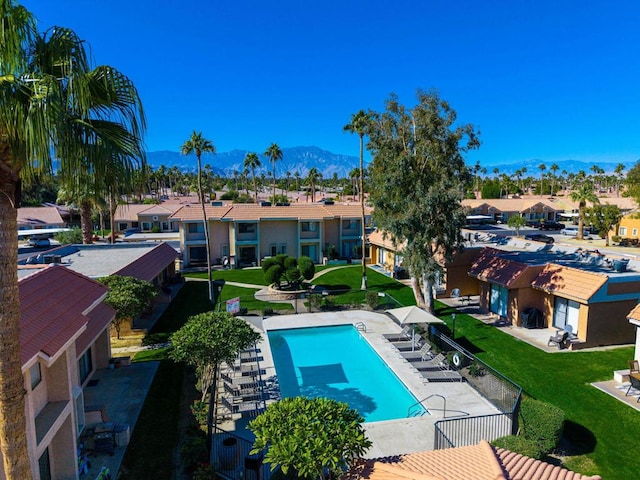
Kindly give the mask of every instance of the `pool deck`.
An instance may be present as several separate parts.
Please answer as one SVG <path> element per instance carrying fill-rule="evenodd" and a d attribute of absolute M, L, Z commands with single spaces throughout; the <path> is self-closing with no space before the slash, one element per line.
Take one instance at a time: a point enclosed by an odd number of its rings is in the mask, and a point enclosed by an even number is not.
<path fill-rule="evenodd" d="M 423 403 L 432 415 L 394 420 L 367 423 L 363 424 L 373 445 L 364 457 L 373 458 L 429 450 L 433 450 L 434 424 L 438 419 L 462 416 L 498 413 L 497 409 L 481 396 L 470 386 L 463 382 L 427 382 L 422 376 L 382 334 L 401 332 L 401 327 L 385 314 L 359 310 L 345 312 L 313 313 L 274 316 L 262 319 L 254 317 L 246 317 L 264 335 L 260 346 L 263 359 L 260 363 L 261 368 L 266 369 L 266 378 L 275 377 L 275 369 L 266 334 L 268 330 L 363 323 L 367 329 L 362 334 L 416 398 L 420 400 L 435 395 L 440 395 L 446 398 L 446 414 L 443 410 L 443 399 L 435 396 Z"/>

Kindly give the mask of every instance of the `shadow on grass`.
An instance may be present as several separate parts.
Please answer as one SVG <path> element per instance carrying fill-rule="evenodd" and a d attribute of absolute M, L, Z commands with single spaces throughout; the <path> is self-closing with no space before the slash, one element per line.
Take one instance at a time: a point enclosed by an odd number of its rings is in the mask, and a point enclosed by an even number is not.
<path fill-rule="evenodd" d="M 597 443 L 597 440 L 594 434 L 587 428 L 570 420 L 565 420 L 563 435 L 560 441 L 560 447 L 566 455 L 571 455 L 571 456 L 587 454 L 594 451 Z"/>

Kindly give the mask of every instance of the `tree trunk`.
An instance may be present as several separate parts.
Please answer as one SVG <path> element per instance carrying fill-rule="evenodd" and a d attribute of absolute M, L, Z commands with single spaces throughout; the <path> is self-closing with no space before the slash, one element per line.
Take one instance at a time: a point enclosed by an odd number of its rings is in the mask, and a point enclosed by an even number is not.
<path fill-rule="evenodd" d="M 203 192 L 202 184 L 201 161 L 200 155 L 197 155 L 198 177 L 198 187 L 201 204 L 203 219 L 203 227 L 205 238 L 205 243 L 208 277 L 208 290 L 210 303 L 213 303 L 213 285 L 212 272 L 209 237 L 209 231 Z"/>
<path fill-rule="evenodd" d="M 217 380 L 218 374 L 218 366 L 217 363 L 214 367 L 213 376 L 213 380 L 211 383 L 209 400 L 207 414 L 207 437 L 206 441 L 208 456 L 210 459 L 212 450 L 212 440 L 213 428 L 216 416 L 215 412 L 216 400 L 218 384 Z"/>
<path fill-rule="evenodd" d="M 435 314 L 434 301 L 433 294 L 434 286 L 434 282 L 429 275 L 422 274 L 422 284 L 423 288 L 422 290 L 424 302 L 424 306 L 425 310 L 432 314 Z"/>
<path fill-rule="evenodd" d="M 578 228 L 578 230 L 576 238 L 578 240 L 583 240 L 584 215 L 584 210 L 586 205 L 583 206 L 582 201 L 579 206 Z"/>
<path fill-rule="evenodd" d="M 20 307 L 17 270 L 18 239 L 17 234 L 17 207 L 15 199 L 19 181 L 17 173 L 12 171 L 7 160 L 9 156 L 6 145 L 0 145 L 0 321 L 0 330 L 2 334 L 0 342 L 0 449 L 3 459 L 5 477 L 9 480 L 19 480 L 31 478 L 30 464 L 27 446 L 25 409 L 24 397 L 25 393 L 20 357 Z"/>
<path fill-rule="evenodd" d="M 362 267 L 362 277 L 361 290 L 367 290 L 366 258 L 365 252 L 366 248 L 366 240 L 365 217 L 364 183 L 363 151 L 363 135 L 360 135 L 360 189 L 361 211 L 362 244 L 362 253 L 361 257 Z"/>
<path fill-rule="evenodd" d="M 93 233 L 91 216 L 92 212 L 92 207 L 91 202 L 84 200 L 80 203 L 81 215 L 81 227 L 83 240 L 83 244 L 93 244 Z"/>
<path fill-rule="evenodd" d="M 411 284 L 414 294 L 416 301 L 418 307 L 423 307 L 424 305 L 424 300 L 422 292 L 420 288 L 419 282 L 415 276 L 411 276 Z"/>

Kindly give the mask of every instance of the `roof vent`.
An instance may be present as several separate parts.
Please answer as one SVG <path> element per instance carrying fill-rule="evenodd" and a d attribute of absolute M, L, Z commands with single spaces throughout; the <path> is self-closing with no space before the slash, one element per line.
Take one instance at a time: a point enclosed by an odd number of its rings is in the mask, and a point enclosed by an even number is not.
<path fill-rule="evenodd" d="M 219 207 L 223 206 L 223 202 L 221 201 L 211 201 L 210 204 L 213 207 Z"/>
<path fill-rule="evenodd" d="M 290 206 L 290 203 L 288 202 L 276 202 L 275 206 Z"/>

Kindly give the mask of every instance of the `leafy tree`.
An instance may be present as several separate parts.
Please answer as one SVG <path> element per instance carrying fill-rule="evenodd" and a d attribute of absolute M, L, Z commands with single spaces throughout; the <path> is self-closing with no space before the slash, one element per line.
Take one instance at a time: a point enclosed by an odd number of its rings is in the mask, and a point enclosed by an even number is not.
<path fill-rule="evenodd" d="M 198 177 L 198 192 L 202 211 L 205 239 L 205 246 L 207 262 L 208 280 L 208 289 L 210 302 L 214 302 L 212 271 L 209 234 L 209 226 L 206 211 L 202 176 L 201 157 L 203 153 L 216 153 L 215 147 L 211 141 L 203 137 L 201 132 L 193 131 L 190 138 L 181 146 L 181 153 L 184 155 L 195 153 L 197 159 Z"/>
<path fill-rule="evenodd" d="M 351 133 L 357 133 L 359 137 L 360 167 L 359 175 L 360 179 L 359 192 L 360 190 L 361 218 L 361 240 L 363 251 L 366 244 L 365 204 L 364 195 L 364 164 L 363 160 L 364 142 L 364 137 L 370 127 L 371 119 L 370 115 L 362 110 L 352 115 L 351 122 L 343 127 L 344 130 Z M 363 253 L 361 256 L 362 275 L 361 290 L 367 290 L 366 259 Z"/>
<path fill-rule="evenodd" d="M 579 206 L 579 215 L 578 230 L 576 238 L 579 240 L 583 240 L 583 233 L 585 213 L 587 202 L 595 204 L 599 203 L 599 199 L 595 193 L 593 185 L 590 181 L 583 181 L 577 189 L 573 190 L 569 195 L 570 201 L 578 202 Z"/>
<path fill-rule="evenodd" d="M 83 242 L 83 235 L 81 229 L 76 227 L 68 231 L 60 232 L 55 234 L 54 238 L 62 245 L 67 244 L 79 244 Z"/>
<path fill-rule="evenodd" d="M 600 237 L 605 239 L 605 246 L 609 246 L 609 233 L 620 221 L 622 217 L 621 209 L 616 205 L 607 204 L 596 204 L 584 211 L 585 218 L 585 222 L 591 225 L 597 229 Z"/>
<path fill-rule="evenodd" d="M 370 135 L 369 147 L 373 155 L 372 187 L 369 199 L 374 207 L 374 216 L 379 227 L 388 233 L 395 244 L 406 242 L 403 251 L 404 261 L 412 277 L 412 282 L 418 303 L 426 306 L 428 311 L 434 312 L 433 297 L 435 279 L 443 271 L 437 257 L 449 259 L 463 244 L 461 229 L 467 220 L 461 201 L 467 188 L 471 183 L 471 175 L 462 154 L 480 145 L 474 129 L 471 124 L 454 127 L 456 112 L 435 93 L 417 91 L 418 104 L 410 110 L 402 106 L 394 94 L 387 102 L 385 112 L 372 114 L 373 125 Z"/>
<path fill-rule="evenodd" d="M 483 182 L 481 191 L 481 195 L 482 199 L 496 199 L 501 198 L 501 186 L 499 181 L 494 179 L 488 179 Z"/>
<path fill-rule="evenodd" d="M 316 478 L 323 480 L 331 477 L 339 478 L 349 466 L 352 459 L 363 455 L 372 444 L 367 438 L 362 424 L 364 420 L 360 414 L 344 403 L 325 398 L 315 398 L 295 397 L 281 400 L 268 406 L 267 410 L 249 423 L 249 428 L 256 436 L 251 454 L 266 450 L 264 461 L 271 464 L 272 471 L 279 466 L 286 475 L 291 469 L 301 478 Z"/>
<path fill-rule="evenodd" d="M 318 183 L 322 177 L 319 171 L 313 166 L 309 171 L 307 176 L 307 180 L 311 188 L 312 203 L 315 202 L 316 187 Z"/>
<path fill-rule="evenodd" d="M 264 277 L 266 282 L 270 284 L 275 284 L 278 288 L 280 287 L 281 279 L 285 271 L 284 267 L 278 263 L 276 263 L 271 265 L 265 273 Z"/>
<path fill-rule="evenodd" d="M 507 225 L 511 228 L 515 229 L 516 233 L 516 236 L 520 236 L 520 229 L 524 227 L 526 224 L 526 219 L 520 215 L 514 215 L 510 217 L 509 217 L 507 221 Z"/>
<path fill-rule="evenodd" d="M 246 168 L 251 170 L 252 174 L 253 183 L 255 196 L 255 202 L 258 203 L 258 190 L 256 180 L 256 175 L 255 171 L 262 166 L 258 156 L 255 152 L 251 152 L 246 154 L 243 165 Z"/>
<path fill-rule="evenodd" d="M 112 325 L 116 331 L 118 340 L 120 338 L 121 325 L 125 321 L 131 321 L 143 314 L 149 308 L 151 300 L 156 296 L 158 292 L 155 286 L 149 282 L 132 277 L 126 276 L 113 275 L 99 279 L 109 290 L 104 302 L 113 307 L 116 312 L 115 318 L 112 322 Z"/>
<path fill-rule="evenodd" d="M 305 280 L 310 280 L 314 278 L 315 272 L 315 266 L 311 258 L 307 256 L 302 256 L 298 258 L 298 267 L 300 271 L 301 275 Z"/>
<path fill-rule="evenodd" d="M 19 351 L 19 332 L 20 310 L 17 276 L 17 209 L 21 203 L 21 185 L 28 186 L 33 178 L 52 175 L 52 158 L 58 158 L 60 170 L 81 178 L 81 172 L 88 168 L 100 172 L 104 171 L 105 163 L 111 160 L 102 148 L 123 149 L 135 156 L 139 145 L 135 139 L 144 126 L 120 112 L 112 116 L 116 104 L 94 108 L 104 92 L 113 88 L 128 89 L 132 84 L 111 67 L 91 68 L 84 43 L 72 30 L 57 28 L 38 36 L 32 14 L 12 0 L 0 0 L 1 21 L 0 38 L 0 163 L 0 302 L 0 321 L 4 338 L 0 345 L 0 447 L 4 465 L 4 474 L 8 480 L 31 478 L 26 436 L 26 423 L 24 411 L 24 390 Z M 97 148 L 85 149 L 88 142 Z M 100 83 L 92 81 L 101 75 Z"/>
<path fill-rule="evenodd" d="M 283 153 L 279 146 L 275 143 L 272 143 L 263 154 L 268 157 L 273 167 L 273 198 L 277 197 L 276 196 L 276 162 L 282 160 L 283 156 Z"/>

